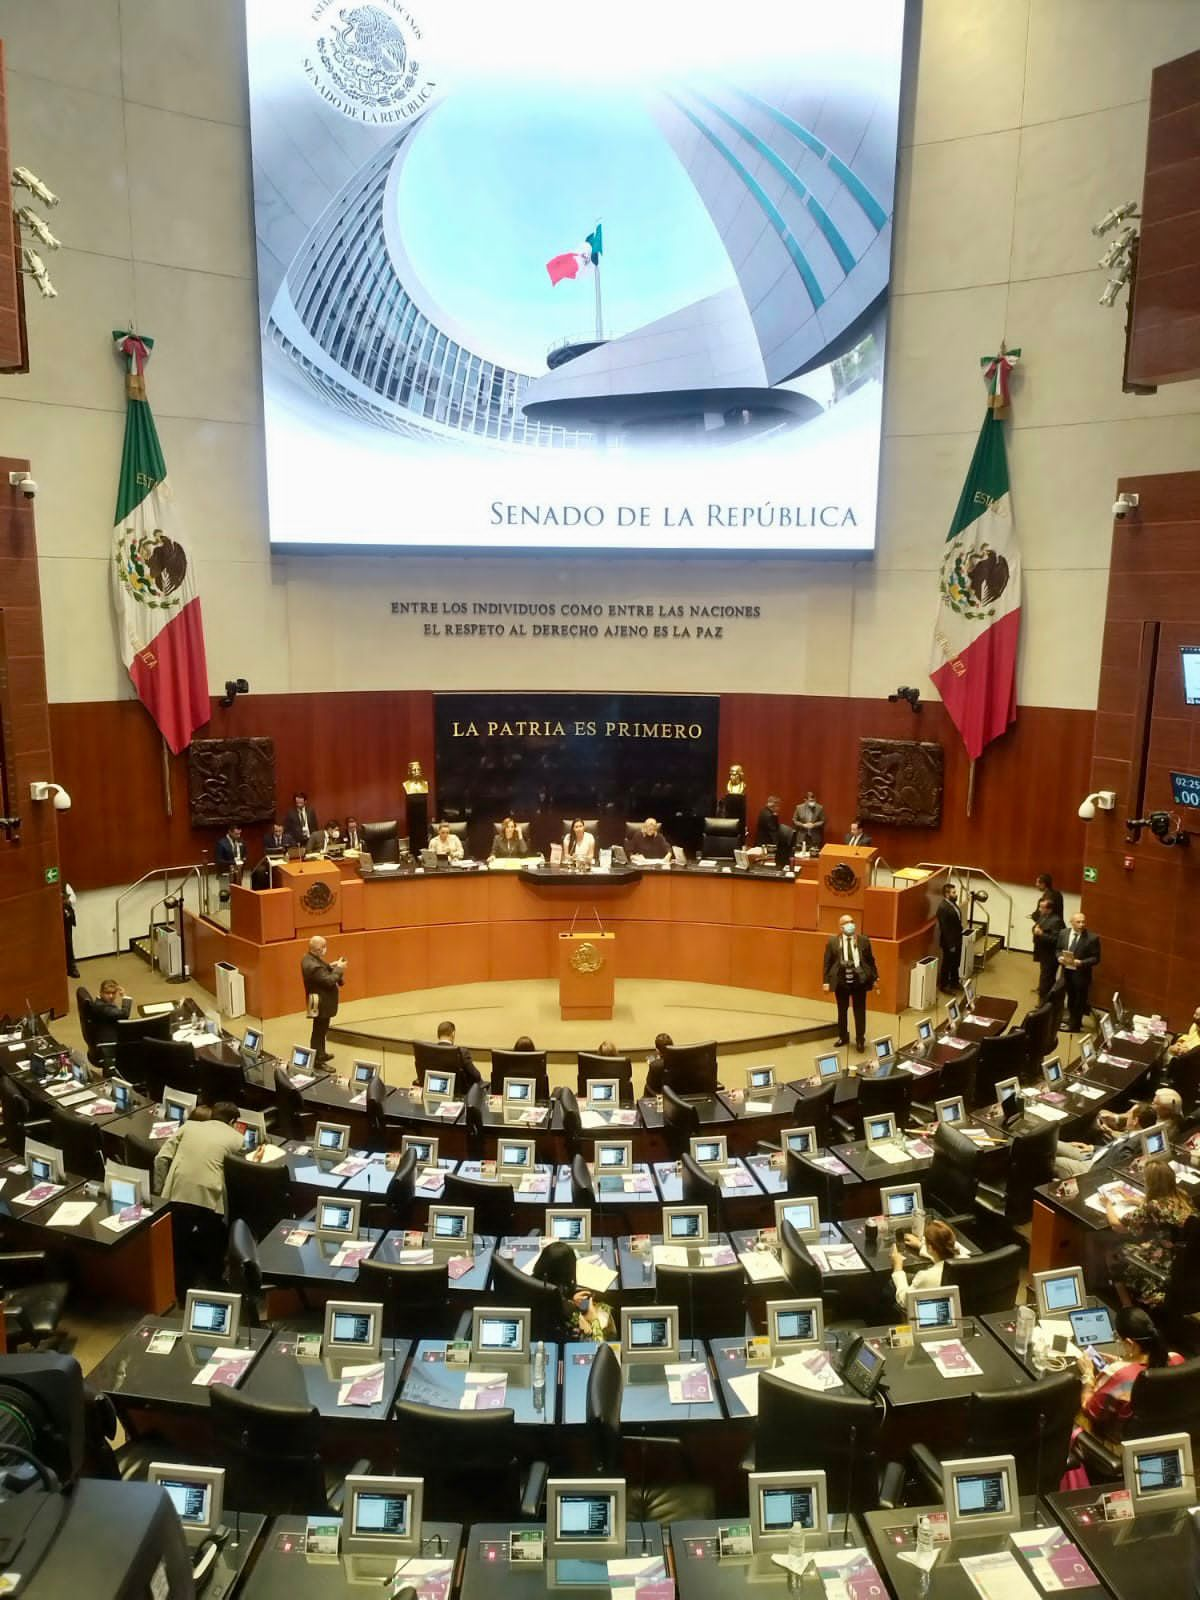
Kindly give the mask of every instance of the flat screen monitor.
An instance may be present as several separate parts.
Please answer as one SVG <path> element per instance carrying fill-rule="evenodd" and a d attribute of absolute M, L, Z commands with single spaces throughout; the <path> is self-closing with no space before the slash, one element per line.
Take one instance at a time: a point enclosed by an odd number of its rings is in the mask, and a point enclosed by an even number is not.
<path fill-rule="evenodd" d="M 312 1070 L 316 1052 L 310 1047 L 299 1045 L 294 1045 L 290 1053 L 289 1064 L 290 1070 L 294 1073 L 308 1073 Z"/>
<path fill-rule="evenodd" d="M 823 1315 L 823 1303 L 820 1299 L 796 1300 L 767 1302 L 767 1326 L 772 1357 L 779 1357 L 801 1348 L 822 1345 L 824 1340 Z"/>
<path fill-rule="evenodd" d="M 994 1456 L 947 1461 L 943 1463 L 944 1498 L 951 1539 L 980 1537 L 1016 1531 L 1022 1525 L 1015 1460 L 1012 1456 Z"/>
<path fill-rule="evenodd" d="M 1182 672 L 1185 704 L 1200 706 L 1200 646 L 1180 646 Z"/>
<path fill-rule="evenodd" d="M 546 1486 L 546 1557 L 553 1560 L 574 1559 L 598 1561 L 626 1555 L 626 1486 L 623 1479 L 550 1479 Z"/>
<path fill-rule="evenodd" d="M 266 1145 L 268 1141 L 265 1114 L 259 1111 L 238 1108 L 238 1126 L 242 1134 L 244 1150 L 248 1153 Z"/>
<path fill-rule="evenodd" d="M 812 1126 L 784 1129 L 781 1138 L 781 1146 L 784 1151 L 806 1156 L 814 1155 L 819 1152 L 819 1146 L 816 1127 Z"/>
<path fill-rule="evenodd" d="M 346 1155 L 349 1149 L 350 1128 L 346 1125 L 318 1122 L 316 1126 L 313 1143 L 318 1158 L 324 1160 L 340 1160 Z"/>
<path fill-rule="evenodd" d="M 883 1215 L 887 1218 L 890 1224 L 907 1223 L 910 1229 L 916 1230 L 924 1211 L 921 1184 L 904 1184 L 882 1187 L 880 1191 Z"/>
<path fill-rule="evenodd" d="M 1135 1515 L 1190 1505 L 1196 1500 L 1190 1436 L 1186 1432 L 1124 1442 L 1122 1446 L 1124 1480 Z"/>
<path fill-rule="evenodd" d="M 957 1286 L 944 1286 L 936 1288 L 909 1290 L 906 1296 L 906 1315 L 915 1335 L 952 1333 L 961 1325 L 962 1316 L 959 1290 Z"/>
<path fill-rule="evenodd" d="M 871 1041 L 871 1048 L 877 1063 L 881 1064 L 892 1059 L 895 1053 L 892 1037 L 880 1037 Z"/>
<path fill-rule="evenodd" d="M 532 1105 L 536 1099 L 536 1078 L 506 1077 L 504 1081 L 503 1094 L 506 1103 L 519 1105 Z"/>
<path fill-rule="evenodd" d="M 819 1202 L 817 1196 L 791 1196 L 774 1201 L 775 1223 L 777 1234 L 782 1232 L 783 1222 L 788 1222 L 803 1242 L 818 1242 L 821 1235 L 821 1224 Z"/>
<path fill-rule="evenodd" d="M 814 1075 L 822 1080 L 827 1080 L 837 1077 L 841 1070 L 841 1056 L 833 1051 L 817 1055 L 814 1059 Z"/>
<path fill-rule="evenodd" d="M 497 1155 L 497 1168 L 499 1172 L 522 1175 L 532 1173 L 536 1166 L 534 1141 L 502 1139 L 498 1142 Z"/>
<path fill-rule="evenodd" d="M 965 1120 L 966 1113 L 964 1099 L 960 1096 L 954 1096 L 935 1101 L 935 1110 L 938 1122 L 950 1125 L 955 1125 Z"/>
<path fill-rule="evenodd" d="M 191 1548 L 197 1546 L 210 1537 L 221 1521 L 225 1474 L 224 1469 L 171 1463 L 150 1463 L 147 1474 L 147 1482 L 160 1488 L 165 1492 L 180 1521 L 186 1541 Z"/>
<path fill-rule="evenodd" d="M 749 1474 L 750 1517 L 752 1546 L 756 1551 L 786 1550 L 792 1529 L 797 1524 L 808 1534 L 824 1536 L 827 1530 L 827 1503 L 826 1476 L 823 1470 L 806 1471 L 754 1472 Z"/>
<path fill-rule="evenodd" d="M 342 1552 L 351 1555 L 360 1554 L 410 1556 L 420 1554 L 423 1492 L 423 1478 L 396 1478 L 351 1474 L 345 1477 L 341 1546 Z"/>
<path fill-rule="evenodd" d="M 578 1248 L 590 1249 L 592 1217 L 589 1209 L 547 1209 L 545 1235 L 551 1241 L 564 1241 Z"/>
<path fill-rule="evenodd" d="M 1116 1336 L 1111 1314 L 1107 1305 L 1077 1309 L 1068 1312 L 1074 1342 L 1082 1348 L 1114 1342 Z"/>
<path fill-rule="evenodd" d="M 105 1190 L 110 1206 L 115 1210 L 122 1210 L 139 1204 L 147 1206 L 150 1202 L 150 1184 L 151 1174 L 147 1170 L 109 1161 L 105 1165 Z"/>
<path fill-rule="evenodd" d="M 1094 1042 L 1089 1036 L 1080 1038 L 1079 1051 L 1080 1060 L 1085 1069 L 1095 1063 L 1097 1056 L 1097 1050 Z"/>
<path fill-rule="evenodd" d="M 894 1142 L 897 1136 L 896 1118 L 893 1113 L 867 1114 L 864 1120 L 864 1133 L 868 1147 L 877 1144 Z"/>
<path fill-rule="evenodd" d="M 183 1331 L 187 1337 L 212 1344 L 228 1344 L 236 1341 L 240 1321 L 241 1295 L 204 1290 L 192 1289 L 187 1291 L 184 1313 Z"/>
<path fill-rule="evenodd" d="M 662 1214 L 662 1235 L 664 1243 L 679 1245 L 699 1245 L 708 1241 L 709 1233 L 709 1220 L 707 1206 L 681 1206 L 677 1207 L 664 1207 Z"/>
<path fill-rule="evenodd" d="M 1171 1152 L 1170 1128 L 1166 1125 L 1158 1124 L 1142 1131 L 1140 1141 L 1143 1158 L 1169 1157 Z"/>
<path fill-rule="evenodd" d="M 168 1088 L 163 1093 L 163 1119 L 181 1125 L 188 1120 L 197 1103 L 197 1096 L 180 1090 Z"/>
<path fill-rule="evenodd" d="M 1050 1057 L 1042 1063 L 1042 1076 L 1046 1087 L 1052 1090 L 1058 1089 L 1062 1083 L 1064 1074 L 1062 1064 L 1058 1057 Z"/>
<path fill-rule="evenodd" d="M 724 1166 L 728 1159 L 726 1136 L 701 1136 L 690 1140 L 690 1152 L 693 1160 L 702 1166 Z"/>
<path fill-rule="evenodd" d="M 471 1242 L 474 1234 L 474 1207 L 431 1206 L 428 1213 L 427 1236 L 434 1244 L 450 1245 Z"/>
<path fill-rule="evenodd" d="M 454 1080 L 454 1074 L 442 1071 L 427 1070 L 424 1076 L 422 1084 L 424 1097 L 428 1100 L 448 1099 L 453 1092 Z"/>
<path fill-rule="evenodd" d="M 679 1316 L 677 1307 L 638 1307 L 623 1307 L 621 1318 L 621 1356 L 624 1363 L 673 1362 L 679 1359 Z"/>
<path fill-rule="evenodd" d="M 351 1081 L 356 1088 L 363 1088 L 369 1085 L 378 1074 L 379 1070 L 378 1066 L 374 1063 L 367 1061 L 355 1060 L 352 1065 Z"/>
<path fill-rule="evenodd" d="M 1055 1318 L 1065 1317 L 1070 1311 L 1085 1306 L 1087 1302 L 1082 1270 L 1079 1266 L 1038 1272 L 1033 1275 L 1038 1314 L 1042 1317 Z"/>
<path fill-rule="evenodd" d="M 594 1145 L 593 1163 L 595 1171 L 602 1174 L 625 1174 L 633 1172 L 632 1141 L 599 1141 Z"/>
<path fill-rule="evenodd" d="M 975 1008 L 977 999 L 977 993 L 976 986 L 972 980 L 968 980 L 963 983 L 963 997 L 968 1010 L 973 1012 Z"/>
<path fill-rule="evenodd" d="M 326 1302 L 323 1343 L 325 1355 L 335 1358 L 356 1358 L 365 1361 L 377 1359 L 381 1346 L 383 1307 L 380 1303 L 331 1301 Z"/>
<path fill-rule="evenodd" d="M 24 1155 L 25 1165 L 34 1184 L 51 1183 L 61 1185 L 65 1182 L 65 1168 L 63 1153 L 56 1148 L 26 1137 Z"/>
<path fill-rule="evenodd" d="M 775 1068 L 771 1066 L 752 1066 L 746 1069 L 745 1078 L 745 1088 L 748 1094 L 756 1093 L 764 1093 L 774 1088 L 775 1084 Z"/>
<path fill-rule="evenodd" d="M 134 1097 L 135 1093 L 133 1085 L 121 1079 L 113 1078 L 109 1080 L 108 1089 L 109 1094 L 119 1112 L 127 1112 L 133 1108 Z"/>
<path fill-rule="evenodd" d="M 421 1135 L 404 1134 L 401 1139 L 401 1155 L 410 1149 L 414 1151 L 418 1168 L 436 1167 L 439 1161 L 438 1150 L 438 1140 Z"/>
<path fill-rule="evenodd" d="M 515 1308 L 489 1307 L 475 1307 L 472 1317 L 471 1354 L 482 1365 L 491 1362 L 518 1364 L 527 1361 L 530 1355 L 531 1309 L 527 1307 Z"/>
<path fill-rule="evenodd" d="M 316 1209 L 316 1232 L 319 1236 L 343 1239 L 359 1237 L 361 1200 L 334 1195 L 319 1198 Z"/>
<path fill-rule="evenodd" d="M 955 1028 L 961 1019 L 961 1007 L 958 1001 L 952 999 L 947 1001 L 946 1010 L 947 1020 L 952 1031 Z"/>
<path fill-rule="evenodd" d="M 588 1078 L 586 1101 L 589 1107 L 595 1109 L 610 1109 L 619 1103 L 620 1095 L 620 1079 Z"/>
<path fill-rule="evenodd" d="M 918 1021 L 916 1025 L 916 1036 L 918 1043 L 923 1046 L 932 1042 L 934 1035 L 934 1022 L 927 1018 Z"/>
<path fill-rule="evenodd" d="M 257 1057 L 261 1051 L 263 1039 L 263 1030 L 247 1027 L 243 1035 L 240 1045 L 242 1052 L 251 1057 Z"/>

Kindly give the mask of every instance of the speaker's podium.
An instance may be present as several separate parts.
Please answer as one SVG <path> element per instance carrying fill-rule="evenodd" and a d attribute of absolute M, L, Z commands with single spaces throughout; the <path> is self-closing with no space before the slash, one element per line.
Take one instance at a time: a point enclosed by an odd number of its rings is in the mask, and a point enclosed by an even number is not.
<path fill-rule="evenodd" d="M 867 889 L 870 885 L 872 869 L 879 852 L 872 846 L 853 846 L 842 844 L 827 844 L 820 850 L 818 862 L 817 897 L 817 926 L 820 931 L 830 933 L 837 932 L 840 916 L 854 911 L 860 930 L 866 932 L 864 917 Z"/>
<path fill-rule="evenodd" d="M 564 1020 L 610 1020 L 613 1012 L 615 981 L 615 933 L 597 931 L 582 933 L 571 931 L 558 934 L 558 965 L 560 1016 Z"/>

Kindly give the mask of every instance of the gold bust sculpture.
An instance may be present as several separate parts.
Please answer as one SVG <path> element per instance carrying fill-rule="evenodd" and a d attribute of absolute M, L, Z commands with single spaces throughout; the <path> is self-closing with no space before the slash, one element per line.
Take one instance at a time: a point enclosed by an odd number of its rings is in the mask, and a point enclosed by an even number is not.
<path fill-rule="evenodd" d="M 740 795 L 745 794 L 746 782 L 743 766 L 739 764 L 733 764 L 730 768 L 726 789 L 727 794 Z"/>
<path fill-rule="evenodd" d="M 429 793 L 429 785 L 423 774 L 420 761 L 410 761 L 407 769 L 408 775 L 403 785 L 404 790 L 407 795 L 422 795 Z"/>

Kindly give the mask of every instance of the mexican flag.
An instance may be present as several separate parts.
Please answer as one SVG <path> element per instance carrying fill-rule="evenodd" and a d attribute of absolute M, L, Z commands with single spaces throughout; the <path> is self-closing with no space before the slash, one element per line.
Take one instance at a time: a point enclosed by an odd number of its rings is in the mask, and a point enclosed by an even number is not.
<path fill-rule="evenodd" d="M 564 279 L 574 279 L 582 267 L 592 265 L 598 269 L 603 247 L 601 224 L 597 223 L 593 233 L 588 235 L 583 246 L 579 249 L 556 256 L 545 264 L 553 286 Z"/>
<path fill-rule="evenodd" d="M 969 758 L 976 759 L 988 743 L 1003 733 L 1016 719 L 1015 683 L 1021 599 L 1020 555 L 1013 527 L 1003 425 L 994 410 L 987 411 L 944 548 L 939 577 L 940 603 L 934 634 L 930 674 L 964 742 Z"/>
<path fill-rule="evenodd" d="M 160 442 L 146 394 L 144 371 L 154 340 L 127 332 L 113 332 L 114 347 L 126 363 L 127 416 L 115 515 L 112 561 L 113 593 L 122 658 L 140 700 L 150 712 L 172 752 L 178 754 L 210 716 L 203 625 L 193 566 L 180 538 Z"/>

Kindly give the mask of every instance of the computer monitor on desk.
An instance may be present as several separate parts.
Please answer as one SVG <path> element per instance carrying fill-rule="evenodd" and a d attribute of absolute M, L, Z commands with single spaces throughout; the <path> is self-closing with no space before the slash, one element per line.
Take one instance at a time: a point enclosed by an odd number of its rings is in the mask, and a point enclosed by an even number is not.
<path fill-rule="evenodd" d="M 105 1194 L 111 1208 L 121 1210 L 140 1204 L 148 1205 L 150 1201 L 150 1171 L 107 1160 L 104 1175 Z"/>
<path fill-rule="evenodd" d="M 358 1238 L 360 1233 L 361 1200 L 337 1195 L 320 1197 L 317 1204 L 315 1232 L 318 1239 L 331 1239 L 339 1241 Z"/>
<path fill-rule="evenodd" d="M 651 1363 L 667 1364 L 679 1361 L 679 1312 L 677 1307 L 636 1306 L 623 1308 L 621 1314 L 621 1358 L 624 1365 L 633 1365 Z"/>
<path fill-rule="evenodd" d="M 261 1053 L 263 1040 L 263 1032 L 259 1029 L 248 1027 L 245 1030 L 239 1045 L 239 1049 L 244 1056 L 252 1060 L 257 1059 Z"/>
<path fill-rule="evenodd" d="M 471 1360 L 482 1366 L 490 1363 L 509 1366 L 523 1365 L 531 1359 L 531 1307 L 506 1308 L 489 1306 L 475 1308 L 472 1314 Z"/>
<path fill-rule="evenodd" d="M 1021 1514 L 1015 1459 L 1011 1456 L 993 1456 L 946 1461 L 942 1464 L 945 1504 L 951 1539 L 987 1537 L 1018 1531 L 1021 1525 Z"/>
<path fill-rule="evenodd" d="M 894 1233 L 909 1232 L 921 1238 L 924 1226 L 924 1212 L 922 1190 L 919 1182 L 899 1185 L 881 1187 L 880 1194 L 883 1214 Z"/>
<path fill-rule="evenodd" d="M 626 1487 L 624 1479 L 550 1479 L 546 1486 L 546 1557 L 556 1561 L 575 1559 L 600 1563 L 626 1554 Z"/>
<path fill-rule="evenodd" d="M 725 1166 L 728 1160 L 727 1140 L 725 1136 L 701 1136 L 690 1139 L 690 1153 L 694 1162 L 703 1167 Z"/>
<path fill-rule="evenodd" d="M 147 1482 L 161 1488 L 167 1495 L 178 1517 L 189 1547 L 200 1546 L 221 1524 L 225 1474 L 224 1469 L 193 1465 L 151 1462 L 147 1472 Z"/>
<path fill-rule="evenodd" d="M 770 1065 L 749 1066 L 745 1072 L 745 1091 L 748 1096 L 756 1094 L 767 1094 L 775 1088 L 776 1080 L 774 1066 Z"/>
<path fill-rule="evenodd" d="M 1190 1436 L 1184 1432 L 1123 1442 L 1122 1449 L 1124 1481 L 1135 1516 L 1195 1504 L 1196 1496 Z"/>
<path fill-rule="evenodd" d="M 65 1181 L 65 1164 L 62 1152 L 56 1148 L 28 1137 L 25 1142 L 24 1163 L 34 1184 L 50 1183 L 62 1186 Z"/>
<path fill-rule="evenodd" d="M 239 1108 L 237 1121 L 243 1137 L 243 1148 L 248 1154 L 266 1145 L 268 1141 L 265 1113 L 245 1108 Z"/>
<path fill-rule="evenodd" d="M 781 1135 L 781 1148 L 785 1153 L 790 1152 L 804 1156 L 815 1156 L 819 1151 L 819 1142 L 815 1125 L 785 1129 Z"/>
<path fill-rule="evenodd" d="M 777 1359 L 799 1350 L 822 1345 L 824 1341 L 823 1304 L 818 1298 L 767 1302 L 767 1323 L 771 1357 Z"/>
<path fill-rule="evenodd" d="M 906 1313 L 915 1340 L 922 1341 L 926 1338 L 943 1338 L 955 1335 L 960 1329 L 962 1321 L 960 1293 L 957 1285 L 915 1290 L 909 1290 L 906 1296 Z"/>
<path fill-rule="evenodd" d="M 182 1126 L 190 1117 L 197 1104 L 197 1095 L 176 1089 L 168 1088 L 164 1090 L 162 1106 L 164 1121 L 172 1122 Z"/>
<path fill-rule="evenodd" d="M 697 1246 L 707 1243 L 709 1238 L 709 1220 L 707 1205 L 664 1207 L 662 1214 L 662 1233 L 664 1244 L 672 1245 Z"/>
<path fill-rule="evenodd" d="M 953 1126 L 965 1120 L 966 1116 L 965 1102 L 962 1096 L 953 1096 L 935 1101 L 935 1109 L 936 1119 L 939 1123 Z"/>
<path fill-rule="evenodd" d="M 350 1474 L 345 1477 L 341 1548 L 346 1555 L 381 1555 L 401 1557 L 419 1555 L 421 1550 L 423 1479 Z"/>
<path fill-rule="evenodd" d="M 774 1201 L 775 1225 L 778 1237 L 785 1221 L 790 1223 L 802 1242 L 819 1242 L 821 1235 L 821 1223 L 818 1198 L 814 1196 L 789 1196 Z"/>
<path fill-rule="evenodd" d="M 828 1530 L 826 1475 L 823 1470 L 793 1471 L 751 1472 L 749 1476 L 750 1519 L 752 1548 L 756 1551 L 786 1550 L 793 1526 L 798 1526 L 808 1535 L 823 1539 Z"/>
<path fill-rule="evenodd" d="M 438 1167 L 439 1161 L 439 1143 L 437 1138 L 422 1135 L 404 1134 L 401 1139 L 401 1155 L 410 1150 L 414 1151 L 418 1168 Z"/>
<path fill-rule="evenodd" d="M 241 1295 L 214 1291 L 191 1289 L 186 1294 L 183 1329 L 185 1338 L 212 1345 L 231 1344 L 236 1342 L 241 1316 Z"/>
<path fill-rule="evenodd" d="M 597 1176 L 631 1174 L 633 1170 L 632 1141 L 624 1140 L 617 1141 L 607 1140 L 595 1142 L 593 1149 L 593 1167 Z"/>
<path fill-rule="evenodd" d="M 551 1208 L 546 1211 L 545 1235 L 550 1241 L 565 1241 L 578 1250 L 590 1250 L 592 1241 L 592 1212 L 588 1209 Z"/>
<path fill-rule="evenodd" d="M 818 1054 L 814 1059 L 814 1069 L 813 1076 L 823 1082 L 831 1081 L 839 1076 L 842 1070 L 841 1056 L 835 1051 Z"/>
<path fill-rule="evenodd" d="M 318 1160 L 340 1161 L 348 1155 L 350 1130 L 348 1126 L 323 1122 L 317 1122 L 315 1129 L 313 1147 Z"/>
<path fill-rule="evenodd" d="M 383 1307 L 381 1303 L 331 1301 L 326 1303 L 324 1324 L 323 1347 L 325 1356 L 332 1359 L 355 1359 L 365 1362 L 377 1360 L 381 1350 Z"/>
<path fill-rule="evenodd" d="M 1034 1285 L 1039 1318 L 1065 1318 L 1071 1311 L 1086 1306 L 1087 1299 L 1082 1270 L 1079 1266 L 1033 1273 Z"/>
<path fill-rule="evenodd" d="M 439 1206 L 429 1207 L 426 1235 L 429 1244 L 435 1248 L 472 1249 L 474 1232 L 474 1207 Z"/>

